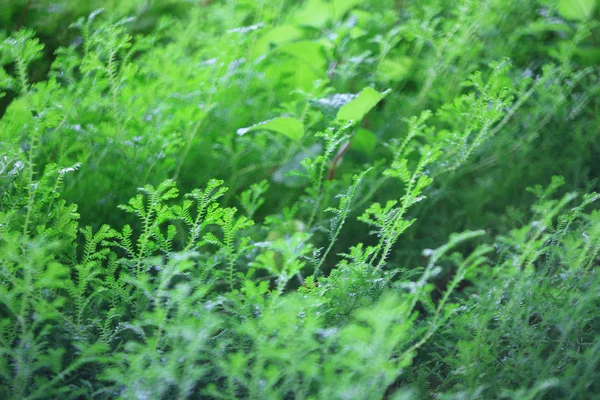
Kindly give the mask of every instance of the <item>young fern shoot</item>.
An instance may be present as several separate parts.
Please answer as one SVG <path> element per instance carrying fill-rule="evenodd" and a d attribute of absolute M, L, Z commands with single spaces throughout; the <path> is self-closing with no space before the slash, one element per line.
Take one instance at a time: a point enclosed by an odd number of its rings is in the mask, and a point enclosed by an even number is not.
<path fill-rule="evenodd" d="M 325 211 L 335 214 L 331 219 L 330 226 L 328 230 L 329 244 L 325 252 L 321 255 L 317 265 L 315 267 L 313 274 L 315 279 L 320 272 L 321 268 L 327 257 L 337 240 L 339 236 L 345 221 L 351 209 L 352 203 L 357 192 L 358 187 L 364 178 L 373 168 L 368 168 L 358 175 L 353 176 L 353 182 L 348 189 L 345 194 L 339 195 L 339 206 L 327 208 Z"/>
<path fill-rule="evenodd" d="M 389 200 L 384 207 L 377 203 L 372 204 L 358 219 L 376 228 L 375 234 L 381 238 L 372 257 L 371 264 L 379 257 L 379 261 L 374 265 L 376 269 L 381 269 L 390 253 L 392 247 L 396 242 L 401 234 L 413 224 L 415 220 L 408 220 L 404 218 L 409 208 L 424 199 L 423 190 L 433 182 L 432 178 L 426 173 L 425 168 L 439 158 L 441 151 L 436 147 L 424 146 L 421 151 L 421 157 L 414 171 L 410 172 L 406 158 L 394 163 L 391 168 L 384 171 L 384 175 L 400 179 L 405 185 L 405 193 L 400 200 Z"/>

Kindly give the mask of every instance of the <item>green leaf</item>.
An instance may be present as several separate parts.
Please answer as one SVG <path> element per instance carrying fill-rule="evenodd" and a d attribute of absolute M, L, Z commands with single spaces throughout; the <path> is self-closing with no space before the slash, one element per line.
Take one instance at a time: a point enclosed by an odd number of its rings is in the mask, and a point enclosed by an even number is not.
<path fill-rule="evenodd" d="M 293 140 L 300 140 L 304 134 L 304 127 L 302 122 L 297 119 L 289 117 L 280 117 L 265 121 L 246 128 L 237 129 L 237 135 L 243 135 L 249 132 L 259 130 L 267 130 L 283 134 L 284 135 Z"/>
<path fill-rule="evenodd" d="M 338 20 L 342 18 L 346 12 L 347 12 L 362 2 L 364 0 L 333 0 L 332 4 L 333 10 L 333 15 L 334 19 Z"/>
<path fill-rule="evenodd" d="M 336 119 L 344 121 L 359 121 L 363 119 L 365 115 L 381 101 L 389 92 L 389 90 L 381 93 L 370 87 L 365 87 L 355 99 L 341 107 L 337 114 Z"/>
<path fill-rule="evenodd" d="M 329 21 L 338 21 L 349 11 L 356 6 L 365 0 L 333 0 L 329 2 L 321 0 L 309 0 L 300 10 L 296 15 L 295 22 L 302 26 L 307 26 L 319 29 L 324 28 Z"/>
<path fill-rule="evenodd" d="M 254 57 L 268 52 L 272 46 L 277 46 L 284 43 L 300 39 L 303 37 L 303 30 L 293 25 L 283 25 L 274 28 L 266 33 L 257 40 L 253 50 Z"/>
<path fill-rule="evenodd" d="M 285 87 L 284 91 L 288 92 L 298 89 L 309 92 L 313 90 L 315 85 L 315 81 L 328 78 L 326 73 L 328 62 L 323 45 L 312 41 L 302 41 L 298 42 L 286 43 L 277 47 L 277 51 L 291 56 L 290 60 L 285 60 L 272 64 L 267 73 L 272 80 L 283 82 Z"/>
<path fill-rule="evenodd" d="M 371 131 L 366 129 L 360 128 L 356 133 L 351 143 L 352 149 L 364 152 L 365 153 L 370 156 L 372 156 L 375 150 L 377 142 L 377 136 Z"/>
<path fill-rule="evenodd" d="M 318 43 L 310 41 L 299 41 L 301 42 L 286 43 L 278 47 L 279 51 L 286 53 L 296 58 L 304 64 L 308 66 L 313 70 L 315 74 L 326 77 L 327 59 L 323 46 Z"/>
<path fill-rule="evenodd" d="M 321 0 L 309 0 L 301 10 L 296 15 L 295 22 L 303 26 L 308 26 L 316 28 L 324 28 L 330 17 L 330 12 L 331 10 L 330 5 Z"/>
<path fill-rule="evenodd" d="M 567 19 L 572 20 L 577 20 L 581 21 L 585 20 L 589 20 L 592 16 L 596 6 L 597 0 L 560 0 L 557 7 L 562 16 Z"/>

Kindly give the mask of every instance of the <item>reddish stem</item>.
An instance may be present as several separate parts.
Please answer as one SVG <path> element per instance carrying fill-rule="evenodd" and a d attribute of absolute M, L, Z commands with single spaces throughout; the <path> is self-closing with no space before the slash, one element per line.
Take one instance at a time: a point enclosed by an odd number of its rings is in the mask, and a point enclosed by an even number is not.
<path fill-rule="evenodd" d="M 23 25 L 25 18 L 31 6 L 32 2 L 32 0 L 29 0 L 28 2 L 22 11 L 17 24 L 15 28 L 15 32 L 16 31 L 20 30 Z"/>
<path fill-rule="evenodd" d="M 348 150 L 350 147 L 351 143 L 350 141 L 346 141 L 341 147 L 340 149 L 335 156 L 332 162 L 332 163 L 327 179 L 329 181 L 333 179 L 335 175 L 335 173 L 344 155 Z"/>

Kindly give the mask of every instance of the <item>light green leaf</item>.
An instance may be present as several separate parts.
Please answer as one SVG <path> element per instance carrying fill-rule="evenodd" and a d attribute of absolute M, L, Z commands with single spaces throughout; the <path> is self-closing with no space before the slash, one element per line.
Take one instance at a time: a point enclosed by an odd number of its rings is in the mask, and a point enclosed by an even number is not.
<path fill-rule="evenodd" d="M 597 0 L 559 0 L 558 9 L 564 18 L 571 20 L 589 20 L 592 16 L 597 4 Z"/>
<path fill-rule="evenodd" d="M 381 101 L 389 92 L 389 90 L 381 93 L 370 87 L 365 87 L 355 99 L 341 107 L 337 114 L 336 119 L 344 121 L 359 121 L 363 119 L 365 115 Z"/>
<path fill-rule="evenodd" d="M 278 47 L 279 51 L 286 53 L 296 58 L 301 62 L 310 67 L 316 73 L 314 74 L 326 76 L 327 60 L 323 46 L 318 43 L 310 41 L 299 41 L 301 42 L 286 43 Z"/>
<path fill-rule="evenodd" d="M 283 25 L 274 28 L 266 33 L 257 40 L 254 46 L 253 51 L 254 56 L 258 56 L 267 52 L 270 50 L 271 46 L 276 46 L 288 42 L 294 41 L 302 38 L 304 33 L 301 29 L 293 25 Z"/>
<path fill-rule="evenodd" d="M 265 68 L 265 74 L 268 80 L 275 83 L 277 90 L 286 94 L 299 90 L 309 93 L 315 89 L 315 82 L 324 77 L 315 73 L 314 68 L 300 62 L 296 59 L 290 58 L 291 59 L 279 61 L 270 65 Z"/>
<path fill-rule="evenodd" d="M 333 0 L 332 4 L 333 10 L 333 15 L 334 19 L 338 20 L 342 18 L 344 14 L 362 2 L 364 0 Z"/>
<path fill-rule="evenodd" d="M 295 21 L 300 25 L 313 27 L 320 29 L 324 28 L 329 21 L 339 21 L 345 14 L 365 0 L 334 0 L 327 2 L 323 0 L 310 0 L 297 12 Z"/>
<path fill-rule="evenodd" d="M 268 130 L 282 134 L 293 140 L 300 140 L 304 134 L 304 127 L 302 122 L 297 119 L 289 117 L 279 117 L 270 120 L 264 121 L 246 128 L 241 128 L 237 130 L 237 134 L 241 136 L 249 132 L 260 130 Z"/>
<path fill-rule="evenodd" d="M 352 11 L 352 15 L 356 20 L 356 27 L 364 29 L 368 29 L 371 23 L 373 23 L 376 18 L 376 14 L 362 10 L 357 9 Z"/>
<path fill-rule="evenodd" d="M 322 0 L 309 0 L 304 6 L 296 15 L 295 21 L 300 25 L 318 28 L 324 28 L 330 17 L 330 12 L 331 10 L 330 5 Z"/>
<path fill-rule="evenodd" d="M 376 147 L 377 141 L 377 137 L 372 131 L 362 128 L 357 130 L 357 131 L 351 142 L 352 149 L 364 152 L 365 153 L 370 156 L 374 153 Z"/>

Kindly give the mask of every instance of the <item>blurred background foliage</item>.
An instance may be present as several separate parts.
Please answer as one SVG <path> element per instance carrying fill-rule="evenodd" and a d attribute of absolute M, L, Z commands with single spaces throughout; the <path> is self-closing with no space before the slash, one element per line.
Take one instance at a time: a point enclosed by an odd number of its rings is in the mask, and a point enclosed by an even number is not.
<path fill-rule="evenodd" d="M 567 61 L 581 70 L 575 82 L 554 81 L 546 83 L 549 89 L 532 94 L 535 100 L 524 103 L 497 137 L 487 141 L 460 171 L 450 172 L 425 207 L 435 207 L 435 213 L 423 211 L 423 216 L 433 219 L 443 238 L 452 228 L 501 227 L 507 206 L 519 208 L 525 187 L 547 180 L 556 173 L 566 176 L 569 188 L 598 188 L 598 140 L 596 65 L 600 57 L 597 47 L 597 8 L 571 11 L 566 1 L 499 2 L 488 1 L 484 3 L 443 1 L 417 2 L 403 1 L 274 2 L 252 1 L 45 1 L 3 0 L 0 27 L 5 37 L 18 28 L 32 28 L 44 46 L 44 53 L 28 69 L 32 83 L 54 75 L 50 68 L 60 45 L 77 49 L 81 44 L 81 32 L 71 25 L 94 10 L 104 9 L 97 17 L 103 21 L 120 22 L 138 46 L 132 55 L 143 66 L 130 86 L 133 95 L 135 85 L 178 108 L 170 114 L 192 113 L 189 102 L 205 102 L 201 127 L 168 126 L 171 144 L 156 145 L 151 152 L 160 153 L 166 145 L 173 155 L 190 145 L 186 157 L 168 168 L 152 168 L 155 155 L 146 153 L 144 162 L 128 163 L 146 173 L 135 173 L 135 186 L 122 191 L 100 177 L 95 181 L 100 187 L 91 189 L 67 184 L 67 198 L 78 203 L 88 200 L 81 210 L 84 222 L 91 222 L 99 204 L 108 210 L 132 195 L 134 188 L 144 182 L 157 183 L 177 169 L 181 188 L 188 189 L 212 177 L 225 178 L 237 192 L 258 179 L 268 177 L 283 161 L 274 156 L 281 151 L 276 143 L 271 154 L 259 141 L 274 141 L 258 134 L 250 144 L 245 137 L 235 138 L 234 131 L 273 116 L 278 107 L 285 113 L 302 114 L 307 103 L 312 107 L 302 115 L 319 128 L 319 118 L 329 112 L 322 98 L 324 93 L 355 93 L 366 85 L 392 89 L 391 95 L 364 121 L 354 146 L 344 159 L 340 175 L 354 165 L 388 156 L 380 144 L 406 130 L 404 119 L 427 109 L 435 110 L 454 101 L 453 107 L 461 108 L 459 97 L 470 90 L 464 84 L 472 72 L 486 69 L 488 64 L 510 56 L 510 70 L 502 83 L 515 93 L 540 74 L 542 65 Z M 435 113 L 432 124 L 442 132 L 451 132 L 461 121 L 444 121 L 442 113 Z M 147 120 L 164 107 L 146 103 L 142 114 Z M 281 184 L 282 195 L 270 200 L 286 199 L 292 189 Z M 133 122 L 126 133 L 130 139 L 140 136 Z M 255 25 L 256 29 L 230 34 L 230 29 Z M 417 241 L 431 236 L 431 232 L 413 232 Z M 4 109 L 16 94 L 9 91 L 3 101 Z M 199 88 L 195 99 L 194 82 L 219 89 Z M 108 164 L 97 172 L 111 178 Z M 214 58 L 220 60 L 216 68 L 205 68 Z M 186 142 L 185 135 L 192 135 L 190 142 L 177 147 L 177 140 Z M 158 44 L 162 47 L 149 53 L 147 49 Z M 301 158 L 307 146 L 294 155 Z M 130 176 L 120 165 L 119 174 Z M 187 129 L 203 133 L 176 132 Z M 221 156 L 235 163 L 223 163 Z"/>

